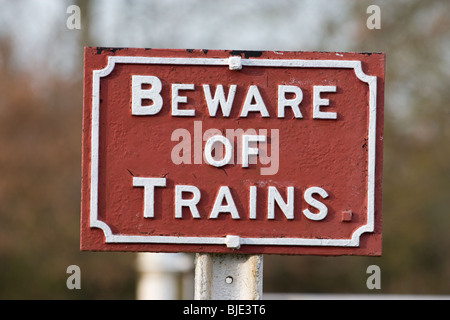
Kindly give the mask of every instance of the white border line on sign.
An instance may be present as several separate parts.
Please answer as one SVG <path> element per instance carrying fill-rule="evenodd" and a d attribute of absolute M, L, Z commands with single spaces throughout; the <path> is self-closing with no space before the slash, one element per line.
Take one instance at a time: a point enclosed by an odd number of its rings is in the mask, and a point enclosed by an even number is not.
<path fill-rule="evenodd" d="M 234 235 L 229 235 L 225 237 L 188 237 L 166 236 L 146 236 L 113 234 L 111 228 L 104 222 L 98 220 L 98 177 L 99 155 L 100 78 L 108 76 L 114 68 L 116 63 L 131 64 L 209 65 L 230 66 L 230 59 L 226 58 L 221 59 L 213 58 L 180 58 L 109 56 L 108 65 L 103 69 L 93 71 L 92 113 L 91 131 L 91 168 L 90 191 L 90 227 L 103 229 L 106 243 L 137 243 L 160 244 L 225 245 L 230 248 L 238 248 L 243 245 L 321 246 L 348 247 L 358 247 L 361 234 L 374 231 L 375 213 L 375 158 L 376 136 L 376 111 L 377 77 L 366 75 L 362 69 L 361 61 L 347 60 L 328 60 L 244 59 L 240 60 L 243 66 L 310 68 L 336 68 L 353 69 L 358 79 L 368 84 L 369 88 L 369 122 L 368 145 L 368 176 L 367 211 L 367 223 L 353 232 L 351 239 L 321 239 L 299 238 L 257 238 L 241 237 Z"/>

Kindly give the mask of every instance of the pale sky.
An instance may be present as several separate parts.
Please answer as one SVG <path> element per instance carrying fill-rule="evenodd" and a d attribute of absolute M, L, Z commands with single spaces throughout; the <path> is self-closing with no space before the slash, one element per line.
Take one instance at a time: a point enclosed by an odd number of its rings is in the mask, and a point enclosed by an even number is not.
<path fill-rule="evenodd" d="M 285 0 L 218 0 L 214 1 L 200 0 L 167 0 L 163 1 L 125 0 L 92 0 L 91 33 L 93 40 L 92 46 L 119 47 L 186 48 L 257 50 L 290 50 L 313 51 L 319 50 L 344 51 L 348 48 L 348 38 L 355 26 L 342 19 L 351 2 L 343 0 L 307 0 L 303 1 Z M 65 11 L 74 1 L 66 0 L 20 0 L 14 1 L 0 0 L 0 37 L 9 37 L 15 51 L 13 63 L 25 69 L 40 66 L 63 75 L 75 72 L 75 61 L 80 57 L 82 51 L 76 42 L 82 31 L 67 29 L 66 22 L 70 15 Z M 347 26 L 346 36 L 325 42 L 326 22 L 331 20 L 340 21 Z M 84 20 L 82 11 L 81 16 L 81 28 Z"/>

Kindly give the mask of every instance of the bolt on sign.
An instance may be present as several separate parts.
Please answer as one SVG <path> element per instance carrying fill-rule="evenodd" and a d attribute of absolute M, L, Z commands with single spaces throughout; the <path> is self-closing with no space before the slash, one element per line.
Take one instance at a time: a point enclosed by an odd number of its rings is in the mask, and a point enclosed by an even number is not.
<path fill-rule="evenodd" d="M 327 255 L 381 255 L 381 202 L 384 82 L 385 54 L 378 53 L 295 52 L 85 48 L 82 179 L 81 249 L 86 250 L 300 254 Z"/>

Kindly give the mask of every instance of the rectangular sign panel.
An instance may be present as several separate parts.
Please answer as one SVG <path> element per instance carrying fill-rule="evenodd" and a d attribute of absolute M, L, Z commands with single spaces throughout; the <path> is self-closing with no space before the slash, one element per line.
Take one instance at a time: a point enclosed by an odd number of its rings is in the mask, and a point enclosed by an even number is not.
<path fill-rule="evenodd" d="M 82 179 L 81 249 L 86 250 L 300 254 L 329 255 L 381 255 L 381 201 L 384 81 L 385 55 L 378 53 L 270 52 L 242 51 L 85 48 Z"/>

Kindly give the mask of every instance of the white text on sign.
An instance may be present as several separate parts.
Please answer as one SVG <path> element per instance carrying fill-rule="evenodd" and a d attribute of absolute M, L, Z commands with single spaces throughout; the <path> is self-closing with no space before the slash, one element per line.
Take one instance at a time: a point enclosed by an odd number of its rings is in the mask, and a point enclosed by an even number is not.
<path fill-rule="evenodd" d="M 194 164 L 202 163 L 202 157 L 207 164 L 219 168 L 234 162 L 233 153 L 236 149 L 236 163 L 241 164 L 243 168 L 248 168 L 253 156 L 261 155 L 260 150 L 265 150 L 261 162 L 272 165 L 268 168 L 261 168 L 261 175 L 274 174 L 278 171 L 279 161 L 279 135 L 278 130 L 271 129 L 271 156 L 267 157 L 267 130 L 262 134 L 251 134 L 241 129 L 237 134 L 227 130 L 226 137 L 217 129 L 209 129 L 202 135 L 201 121 L 194 121 L 194 128 Z M 164 105 L 161 80 L 155 76 L 132 75 L 132 91 L 131 108 L 133 116 L 152 116 L 159 113 Z M 201 88 L 209 117 L 216 117 L 220 107 L 223 118 L 230 117 L 238 87 L 235 83 L 230 85 L 226 96 L 223 84 L 217 84 L 214 94 L 209 84 L 203 84 Z M 296 119 L 304 119 L 300 106 L 303 100 L 303 91 L 299 86 L 287 85 L 277 85 L 277 118 L 285 118 L 285 109 L 290 108 Z M 200 189 L 192 185 L 175 185 L 174 217 L 178 219 L 183 217 L 183 208 L 187 208 L 194 219 L 201 219 L 197 206 L 201 199 Z M 276 187 L 269 186 L 267 192 L 267 220 L 275 219 L 275 206 L 279 207 L 288 221 L 294 219 L 294 187 L 289 185 L 286 189 L 287 200 L 284 200 Z M 329 195 L 323 188 L 314 186 L 306 189 L 303 198 L 306 204 L 314 208 L 314 213 L 307 208 L 300 212 L 309 220 L 318 221 L 325 219 L 328 212 L 327 206 L 316 198 L 326 199 Z M 189 83 L 176 83 L 171 85 L 171 116 L 180 117 L 195 117 L 196 109 L 180 108 L 180 104 L 187 104 L 186 91 L 196 91 L 196 85 Z M 144 187 L 144 218 L 154 218 L 154 195 L 156 187 L 165 188 L 166 178 L 133 177 L 133 187 Z M 338 90 L 336 86 L 313 85 L 312 104 L 313 119 L 337 120 L 337 113 L 321 109 L 330 105 L 329 99 L 320 97 L 322 93 L 334 93 Z M 229 213 L 232 219 L 241 219 L 229 187 L 221 186 L 218 191 L 208 219 L 217 219 L 220 213 Z M 250 85 L 247 89 L 244 101 L 241 107 L 239 117 L 246 118 L 250 112 L 259 112 L 262 118 L 269 118 L 270 115 L 257 85 Z M 171 141 L 181 141 L 172 150 L 172 159 L 175 164 L 191 164 L 191 151 L 190 134 L 188 130 L 180 128 L 173 131 Z M 257 219 L 257 186 L 249 186 L 249 219 Z M 234 148 L 234 137 L 237 137 L 238 148 Z M 185 195 L 190 193 L 191 197 L 186 198 Z M 203 149 L 202 141 L 206 141 Z M 200 137 L 195 137 L 197 131 Z M 259 148 L 253 144 L 259 143 Z M 198 140 L 200 144 L 195 145 Z"/>
<path fill-rule="evenodd" d="M 138 116 L 150 116 L 159 113 L 165 104 L 161 95 L 162 85 L 161 80 L 155 76 L 132 75 L 132 114 Z M 237 85 L 231 84 L 229 89 L 227 98 L 222 84 L 218 84 L 213 98 L 209 84 L 202 85 L 204 94 L 204 98 L 210 117 L 216 117 L 219 106 L 224 117 L 229 117 L 233 106 L 234 98 L 238 89 Z M 277 93 L 277 118 L 285 118 L 285 110 L 288 106 L 291 108 L 296 118 L 303 118 L 300 108 L 303 98 L 303 92 L 300 87 L 291 85 L 279 85 Z M 182 91 L 186 91 L 197 90 L 194 84 L 175 83 L 171 85 L 171 115 L 183 117 L 195 117 L 195 109 L 178 108 L 180 104 L 186 104 L 188 100 L 186 95 L 182 95 Z M 246 96 L 241 109 L 239 117 L 246 118 L 249 112 L 259 112 L 263 118 L 271 117 L 257 85 L 250 85 L 247 90 Z M 337 91 L 337 86 L 326 86 L 318 85 L 313 87 L 313 100 L 312 108 L 313 114 L 313 119 L 337 119 L 337 112 L 322 111 L 322 107 L 329 106 L 329 99 L 321 98 L 321 93 L 333 93 Z M 151 100 L 151 105 L 143 105 L 143 100 Z M 295 96 L 292 98 L 286 98 L 287 94 Z M 150 86 L 150 88 L 142 89 L 143 85 Z"/>
<path fill-rule="evenodd" d="M 174 217 L 178 219 L 182 218 L 183 207 L 188 209 L 193 218 L 200 219 L 201 217 L 197 206 L 201 199 L 201 193 L 200 189 L 192 185 L 175 185 Z M 285 201 L 276 187 L 268 186 L 267 201 L 267 219 L 271 220 L 275 219 L 275 204 L 279 207 L 287 220 L 293 220 L 295 212 L 294 199 L 294 187 L 290 186 L 286 188 L 287 200 Z M 137 177 L 133 177 L 133 187 L 144 187 L 144 218 L 154 218 L 155 187 L 166 187 L 166 178 Z M 217 219 L 220 214 L 226 213 L 231 215 L 232 219 L 242 219 L 239 213 L 229 187 L 227 186 L 221 186 L 218 191 L 213 205 L 210 211 L 208 219 Z M 318 195 L 323 199 L 328 198 L 328 193 L 322 187 L 311 187 L 305 190 L 303 197 L 304 201 L 310 206 L 314 208 L 314 213 L 308 209 L 304 209 L 302 212 L 309 220 L 319 221 L 325 219 L 329 210 L 325 204 L 313 197 Z M 257 186 L 249 186 L 249 219 L 257 219 Z M 190 197 L 185 198 L 184 194 L 190 194 Z M 226 203 L 224 206 L 224 199 Z"/>

